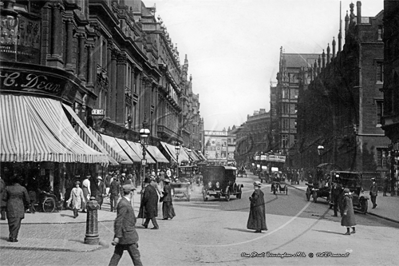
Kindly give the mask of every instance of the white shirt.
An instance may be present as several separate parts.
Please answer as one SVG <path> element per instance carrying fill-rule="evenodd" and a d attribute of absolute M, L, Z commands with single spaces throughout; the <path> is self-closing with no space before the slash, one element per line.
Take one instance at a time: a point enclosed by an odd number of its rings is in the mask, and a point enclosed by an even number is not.
<path fill-rule="evenodd" d="M 90 187 L 90 183 L 89 179 L 85 179 L 84 181 L 83 179 L 82 186 L 87 188 L 90 195 L 91 193 Z"/>

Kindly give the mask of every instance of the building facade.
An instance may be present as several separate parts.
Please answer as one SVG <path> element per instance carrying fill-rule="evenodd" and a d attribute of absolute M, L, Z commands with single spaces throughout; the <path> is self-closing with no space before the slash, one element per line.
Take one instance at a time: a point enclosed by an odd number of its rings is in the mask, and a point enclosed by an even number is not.
<path fill-rule="evenodd" d="M 383 95 L 381 91 L 383 84 L 383 48 L 382 35 L 383 11 L 373 17 L 361 17 L 361 3 L 357 1 L 357 17 L 354 13 L 354 5 L 350 4 L 350 12 L 345 19 L 345 44 L 342 50 L 338 48 L 337 56 L 335 56 L 335 42 L 333 41 L 333 52 L 331 56 L 329 46 L 325 55 L 324 50 L 321 59 L 312 69 L 304 69 L 301 79 L 301 90 L 299 96 L 298 119 L 298 142 L 291 157 L 294 168 L 311 168 L 320 163 L 334 163 L 344 170 L 361 171 L 366 181 L 369 177 L 377 177 L 381 179 L 387 173 L 387 155 L 389 141 L 381 128 Z"/>
<path fill-rule="evenodd" d="M 272 145 L 274 150 L 288 156 L 288 165 L 291 164 L 289 154 L 297 139 L 297 109 L 301 72 L 304 68 L 306 69 L 313 65 L 315 61 L 320 60 L 320 54 L 293 54 L 284 52 L 282 47 L 280 51 L 279 71 L 277 75 L 277 85 L 271 89 L 271 108 L 274 117 L 272 131 L 272 138 L 274 142 Z"/>
<path fill-rule="evenodd" d="M 384 72 L 383 76 L 384 80 L 383 89 L 384 94 L 382 128 L 385 132 L 385 135 L 390 139 L 391 143 L 389 147 L 388 161 L 390 165 L 390 184 L 391 194 L 398 193 L 398 189 L 399 155 L 399 52 L 398 48 L 399 44 L 399 0 L 384 0 L 384 7 L 383 35 L 384 47 Z"/>

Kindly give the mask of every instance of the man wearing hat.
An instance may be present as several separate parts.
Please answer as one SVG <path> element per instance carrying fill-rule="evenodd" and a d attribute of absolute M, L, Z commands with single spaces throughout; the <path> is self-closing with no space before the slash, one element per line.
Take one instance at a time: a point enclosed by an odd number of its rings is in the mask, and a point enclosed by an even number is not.
<path fill-rule="evenodd" d="M 341 221 L 341 226 L 345 226 L 347 227 L 347 231 L 344 235 L 349 235 L 351 234 L 350 229 L 352 226 L 352 234 L 356 233 L 355 228 L 356 223 L 353 206 L 352 197 L 352 196 L 349 189 L 345 188 L 343 192 L 344 196 L 342 204 L 343 209 L 343 213 Z"/>
<path fill-rule="evenodd" d="M 120 184 L 118 179 L 116 175 L 113 178 L 113 180 L 110 185 L 110 208 L 111 212 L 115 212 L 113 211 L 116 209 L 120 191 Z"/>
<path fill-rule="evenodd" d="M 370 188 L 370 193 L 371 201 L 373 205 L 373 209 L 377 207 L 376 200 L 378 193 L 378 189 L 375 178 L 371 178 L 372 184 Z"/>
<path fill-rule="evenodd" d="M 97 178 L 96 191 L 95 198 L 96 196 L 96 201 L 97 201 L 99 205 L 99 208 L 101 211 L 101 207 L 103 203 L 103 197 L 106 193 L 106 188 L 101 176 L 98 176 Z"/>
<path fill-rule="evenodd" d="M 139 218 L 146 218 L 146 219 L 143 225 L 146 229 L 147 228 L 150 220 L 152 221 L 154 227 L 151 229 L 159 229 L 156 219 L 158 212 L 158 195 L 155 188 L 150 184 L 151 182 L 150 178 L 146 177 L 144 181 L 144 187 L 145 185 L 144 191 L 142 195 L 142 197 L 140 209 Z"/>
<path fill-rule="evenodd" d="M 175 215 L 175 213 L 172 201 L 172 196 L 171 192 L 172 190 L 170 185 L 170 181 L 167 177 L 164 181 L 163 195 L 161 198 L 161 202 L 163 202 L 162 209 L 163 216 L 163 220 L 168 220 L 168 218 L 173 219 L 173 218 Z"/>
<path fill-rule="evenodd" d="M 264 193 L 260 190 L 261 184 L 259 181 L 255 181 L 254 184 L 254 191 L 250 198 L 249 197 L 250 203 L 250 211 L 248 220 L 247 225 L 247 229 L 251 229 L 255 230 L 255 233 L 261 233 L 262 230 L 267 230 L 266 221 L 265 204 L 264 197 Z"/>
<path fill-rule="evenodd" d="M 331 201 L 333 204 L 334 211 L 334 215 L 332 216 L 337 217 L 338 215 L 338 210 L 340 202 L 340 200 L 342 197 L 342 187 L 338 185 L 336 181 L 334 181 L 333 184 L 331 191 Z"/>
<path fill-rule="evenodd" d="M 124 250 L 127 250 L 132 260 L 134 265 L 142 265 L 140 257 L 140 253 L 138 249 L 138 243 L 139 237 L 135 228 L 136 220 L 133 207 L 132 207 L 131 203 L 133 195 L 134 186 L 130 184 L 127 184 L 122 186 L 123 197 L 122 197 L 117 206 L 117 216 L 114 223 L 114 238 L 112 244 L 115 245 L 114 253 L 109 263 L 110 266 L 118 265 L 119 261 L 123 254 Z"/>

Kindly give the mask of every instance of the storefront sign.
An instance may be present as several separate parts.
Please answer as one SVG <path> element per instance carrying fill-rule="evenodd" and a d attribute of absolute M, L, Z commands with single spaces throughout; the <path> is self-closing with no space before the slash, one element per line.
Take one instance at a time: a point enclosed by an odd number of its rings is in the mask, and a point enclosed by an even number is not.
<path fill-rule="evenodd" d="M 51 97 L 63 98 L 71 102 L 74 100 L 77 88 L 79 85 L 75 82 L 75 78 L 65 71 L 42 66 L 25 64 L 13 62 L 14 63 L 6 62 L 2 62 L 0 69 L 0 93 L 8 92 L 13 93 L 44 95 Z M 7 67 L 8 65 L 12 65 L 12 67 Z M 71 78 L 67 77 L 71 76 Z"/>

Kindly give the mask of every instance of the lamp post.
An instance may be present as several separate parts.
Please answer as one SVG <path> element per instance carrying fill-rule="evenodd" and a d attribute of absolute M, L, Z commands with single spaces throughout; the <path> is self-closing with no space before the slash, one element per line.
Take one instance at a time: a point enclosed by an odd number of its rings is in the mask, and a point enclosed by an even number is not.
<path fill-rule="evenodd" d="M 177 143 L 176 147 L 175 145 L 176 157 L 177 164 L 176 169 L 176 178 L 179 178 L 179 159 L 178 161 L 180 150 L 181 148 L 179 143 Z"/>
<path fill-rule="evenodd" d="M 319 145 L 317 148 L 320 162 L 321 165 L 322 162 L 322 154 L 324 150 L 324 146 L 323 145 Z"/>
<path fill-rule="evenodd" d="M 142 170 L 142 181 L 141 179 L 142 186 L 142 190 L 144 186 L 145 170 L 147 162 L 145 158 L 146 154 L 145 149 L 145 147 L 147 143 L 148 138 L 150 134 L 150 130 L 145 127 L 143 122 L 143 128 L 139 130 L 140 138 L 140 143 L 142 146 L 142 152 L 143 158 L 141 162 Z"/>
<path fill-rule="evenodd" d="M 188 148 L 187 150 L 189 157 L 189 165 L 191 165 L 191 158 L 192 150 Z"/>

